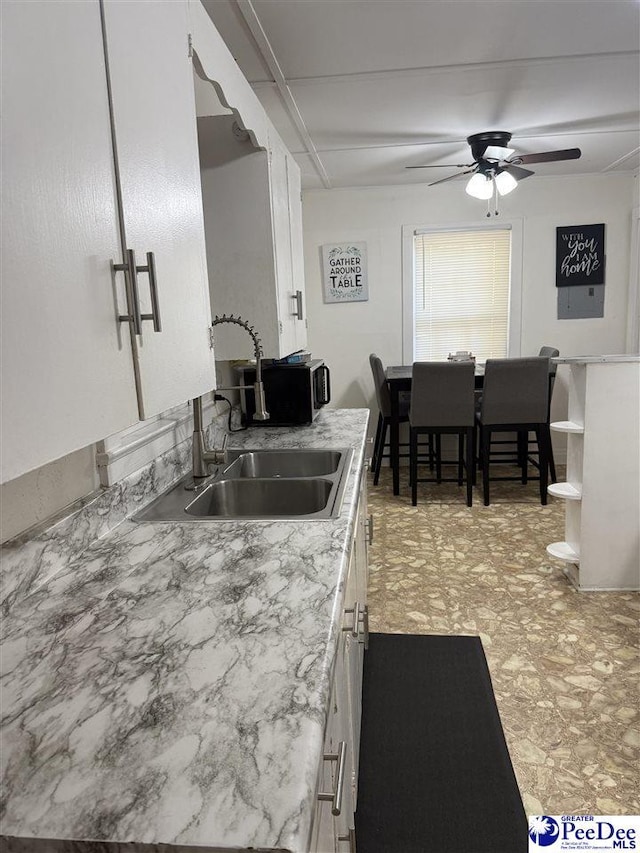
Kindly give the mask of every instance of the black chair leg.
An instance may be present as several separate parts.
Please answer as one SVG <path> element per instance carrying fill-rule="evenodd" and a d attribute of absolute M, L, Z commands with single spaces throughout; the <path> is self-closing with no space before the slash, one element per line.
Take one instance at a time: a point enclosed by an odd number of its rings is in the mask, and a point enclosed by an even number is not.
<path fill-rule="evenodd" d="M 441 443 L 441 436 L 438 432 L 436 435 L 436 449 L 435 453 L 436 459 L 435 458 L 436 466 L 436 481 L 439 485 L 442 480 L 442 466 Z"/>
<path fill-rule="evenodd" d="M 466 488 L 467 506 L 472 507 L 472 489 L 475 467 L 474 463 L 475 451 L 475 428 L 470 428 L 466 430 Z"/>
<path fill-rule="evenodd" d="M 544 423 L 536 425 L 536 435 L 539 451 L 540 495 L 542 505 L 547 505 L 548 497 L 547 491 L 548 483 L 549 461 L 549 456 L 550 434 L 548 424 Z"/>
<path fill-rule="evenodd" d="M 374 442 L 374 447 L 372 459 L 371 461 L 372 471 L 375 472 L 377 465 L 377 460 L 379 455 L 381 451 L 380 446 L 380 441 L 382 430 L 383 418 L 382 414 L 379 414 Z"/>
<path fill-rule="evenodd" d="M 477 482 L 477 448 L 478 440 L 477 436 L 478 432 L 477 427 L 475 423 L 471 433 L 472 437 L 472 485 L 475 486 Z"/>
<path fill-rule="evenodd" d="M 490 505 L 489 478 L 489 465 L 491 438 L 491 430 L 483 426 L 481 429 L 482 463 L 483 485 L 483 497 L 485 506 Z"/>
<path fill-rule="evenodd" d="M 458 436 L 458 486 L 462 486 L 463 482 L 464 454 L 464 435 L 461 431 Z"/>
<path fill-rule="evenodd" d="M 549 431 L 549 437 L 548 452 L 550 473 L 551 483 L 556 483 L 557 481 L 553 450 L 553 448 L 550 433 Z"/>
<path fill-rule="evenodd" d="M 410 473 L 411 483 L 412 503 L 413 507 L 417 505 L 417 468 L 418 440 L 417 431 L 411 427 L 410 432 Z"/>
<path fill-rule="evenodd" d="M 378 484 L 383 452 L 388 424 L 386 418 L 382 418 L 380 438 L 374 474 L 374 485 Z"/>
<path fill-rule="evenodd" d="M 528 481 L 528 432 L 518 431 L 517 436 L 517 454 L 518 464 L 521 469 L 521 481 L 523 485 L 526 485 Z"/>

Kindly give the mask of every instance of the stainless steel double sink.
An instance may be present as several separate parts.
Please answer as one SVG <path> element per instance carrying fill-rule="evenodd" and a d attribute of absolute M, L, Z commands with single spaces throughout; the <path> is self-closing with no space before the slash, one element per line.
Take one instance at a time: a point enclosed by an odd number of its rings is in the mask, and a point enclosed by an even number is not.
<path fill-rule="evenodd" d="M 271 450 L 227 450 L 226 461 L 211 478 L 194 492 L 191 477 L 183 478 L 134 517 L 136 521 L 154 522 L 159 521 L 264 520 L 328 520 L 339 515 L 353 452 L 349 449 L 293 449 Z"/>

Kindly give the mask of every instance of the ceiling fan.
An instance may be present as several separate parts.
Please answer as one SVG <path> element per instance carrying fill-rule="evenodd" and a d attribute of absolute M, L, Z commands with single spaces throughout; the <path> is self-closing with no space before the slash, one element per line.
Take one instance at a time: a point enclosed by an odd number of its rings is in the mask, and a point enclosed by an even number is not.
<path fill-rule="evenodd" d="M 581 150 L 577 148 L 559 150 L 530 154 L 516 155 L 515 149 L 508 147 L 513 134 L 502 131 L 489 131 L 471 135 L 467 139 L 473 159 L 473 163 L 444 166 L 440 165 L 432 166 L 425 165 L 409 166 L 405 168 L 457 168 L 466 170 L 433 182 L 429 186 L 446 182 L 467 174 L 473 174 L 465 189 L 468 194 L 479 199 L 488 200 L 495 194 L 505 195 L 513 190 L 519 181 L 534 174 L 531 170 L 522 168 L 522 164 L 528 164 L 577 159 L 581 156 Z"/>

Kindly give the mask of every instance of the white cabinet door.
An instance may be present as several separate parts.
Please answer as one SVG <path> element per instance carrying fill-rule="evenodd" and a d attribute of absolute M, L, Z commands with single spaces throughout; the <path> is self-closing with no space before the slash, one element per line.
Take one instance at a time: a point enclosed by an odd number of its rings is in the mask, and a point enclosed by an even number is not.
<path fill-rule="evenodd" d="M 295 322 L 296 349 L 304 349 L 307 345 L 307 331 L 304 266 L 301 185 L 300 170 L 292 155 L 287 154 L 287 176 L 288 186 L 292 263 L 292 287 L 294 293 L 300 292 L 299 301 L 300 315 Z"/>
<path fill-rule="evenodd" d="M 292 274 L 292 253 L 287 165 L 287 151 L 278 139 L 270 140 L 270 188 L 272 212 L 273 240 L 274 244 L 277 297 L 279 309 L 280 333 L 280 349 L 282 357 L 297 350 L 296 308 Z"/>
<path fill-rule="evenodd" d="M 127 314 L 122 276 L 112 276 L 110 262 L 120 258 L 108 101 L 99 2 L 32 2 L 2 3 L 2 139 L 3 161 L 2 235 L 2 483 L 135 423 L 138 416 L 129 327 L 116 321 L 118 314 Z"/>
<path fill-rule="evenodd" d="M 367 541 L 369 520 L 367 514 L 366 471 L 364 471 L 361 480 L 355 535 L 352 549 L 345 601 L 348 607 L 356 607 L 352 602 L 356 602 L 359 618 L 354 632 L 346 635 L 344 668 L 349 711 L 350 739 L 352 746 L 352 784 L 353 810 L 357 808 L 359 756 L 362 710 L 362 689 L 365 647 L 368 635 L 367 589 L 368 577 Z"/>
<path fill-rule="evenodd" d="M 106 0 L 104 9 L 124 230 L 127 248 L 135 251 L 138 265 L 146 265 L 146 252 L 154 252 L 161 331 L 156 333 L 150 320 L 143 321 L 142 334 L 136 337 L 136 356 L 139 367 L 141 398 L 141 417 L 146 418 L 212 389 L 215 383 L 213 353 L 209 346 L 210 309 L 208 291 L 192 65 L 188 45 L 187 0 L 152 0 L 130 3 Z M 151 314 L 150 280 L 146 272 L 137 274 L 142 314 Z"/>

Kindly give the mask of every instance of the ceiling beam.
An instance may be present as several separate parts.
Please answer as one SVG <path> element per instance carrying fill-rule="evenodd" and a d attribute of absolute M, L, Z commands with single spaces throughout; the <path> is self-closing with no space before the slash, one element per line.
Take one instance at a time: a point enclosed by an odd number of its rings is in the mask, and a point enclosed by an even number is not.
<path fill-rule="evenodd" d="M 506 69 L 578 61 L 592 62 L 597 60 L 614 58 L 619 59 L 640 58 L 640 51 L 629 50 L 625 51 L 562 55 L 488 61 L 483 62 L 417 66 L 409 68 L 378 69 L 370 71 L 357 71 L 339 74 L 296 77 L 289 78 L 287 83 L 294 86 L 314 85 L 318 83 L 340 83 L 358 80 L 368 80 L 375 81 L 397 77 L 408 77 L 428 74 L 449 73 L 457 71 L 471 72 Z M 250 2 L 250 0 L 237 0 L 237 2 Z M 261 81 L 251 85 L 260 85 Z"/>
<path fill-rule="evenodd" d="M 637 156 L 640 152 L 640 147 L 637 147 L 608 165 L 601 171 L 606 172 L 614 169 L 621 165 L 627 161 Z"/>
<path fill-rule="evenodd" d="M 325 188 L 331 188 L 331 183 L 301 114 L 270 43 L 258 17 L 251 0 L 235 0 L 236 4 L 250 31 L 257 45 L 259 52 L 273 77 L 274 81 L 289 117 L 296 128 L 319 176 Z"/>

